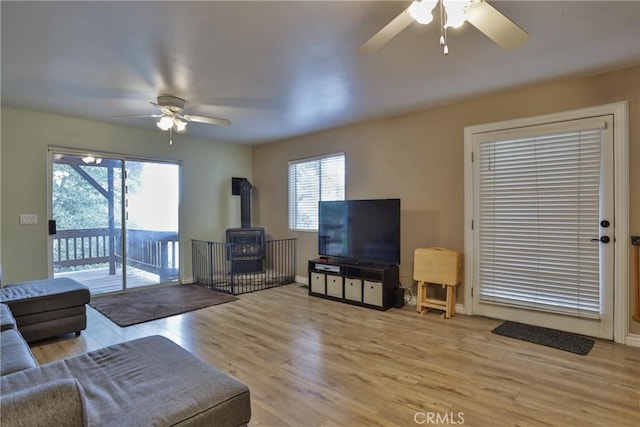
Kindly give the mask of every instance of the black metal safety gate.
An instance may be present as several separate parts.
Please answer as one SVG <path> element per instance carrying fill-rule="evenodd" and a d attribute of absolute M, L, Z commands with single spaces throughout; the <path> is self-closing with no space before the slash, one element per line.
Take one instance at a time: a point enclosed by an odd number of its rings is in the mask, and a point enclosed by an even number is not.
<path fill-rule="evenodd" d="M 236 248 L 237 243 L 227 243 L 197 240 L 192 239 L 192 260 L 193 280 L 195 284 L 205 286 L 211 289 L 236 295 L 275 287 L 295 282 L 295 248 L 296 238 L 291 239 L 271 240 L 264 240 L 264 257 L 262 261 L 262 268 L 254 271 L 233 271 L 240 265 L 239 260 L 245 260 L 241 248 Z"/>

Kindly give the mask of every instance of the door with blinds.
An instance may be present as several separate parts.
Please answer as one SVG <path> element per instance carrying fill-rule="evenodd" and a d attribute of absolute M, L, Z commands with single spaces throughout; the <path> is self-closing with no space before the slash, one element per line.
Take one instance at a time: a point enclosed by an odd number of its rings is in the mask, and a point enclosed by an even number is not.
<path fill-rule="evenodd" d="M 477 314 L 610 339 L 613 335 L 614 243 L 613 120 L 611 115 L 473 135 L 474 222 L 473 311 Z"/>

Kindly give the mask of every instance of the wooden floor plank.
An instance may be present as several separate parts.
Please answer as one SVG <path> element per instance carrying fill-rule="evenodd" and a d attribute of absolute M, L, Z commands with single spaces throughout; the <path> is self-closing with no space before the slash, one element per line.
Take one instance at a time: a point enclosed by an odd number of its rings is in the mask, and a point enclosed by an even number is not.
<path fill-rule="evenodd" d="M 34 344 L 32 350 L 39 362 L 45 363 L 131 339 L 154 334 L 164 335 L 209 363 L 237 378 L 250 387 L 253 416 L 250 426 L 401 426 L 426 424 L 426 416 L 447 420 L 450 424 L 508 426 L 635 426 L 640 425 L 640 350 L 599 339 L 589 355 L 581 356 L 493 334 L 491 330 L 502 321 L 459 314 L 444 321 L 438 313 L 418 314 L 412 306 L 382 312 L 311 297 L 299 283 L 239 296 L 237 301 L 121 329 L 92 308 L 88 308 L 88 327 L 79 338 L 69 336 Z"/>

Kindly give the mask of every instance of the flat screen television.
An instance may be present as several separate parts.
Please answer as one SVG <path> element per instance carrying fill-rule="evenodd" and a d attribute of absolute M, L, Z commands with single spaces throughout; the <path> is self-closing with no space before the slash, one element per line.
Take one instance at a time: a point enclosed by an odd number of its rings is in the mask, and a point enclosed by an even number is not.
<path fill-rule="evenodd" d="M 400 199 L 376 199 L 367 200 L 321 201 L 319 207 L 318 249 L 319 255 L 334 258 L 343 258 L 362 263 L 389 264 L 400 264 Z"/>

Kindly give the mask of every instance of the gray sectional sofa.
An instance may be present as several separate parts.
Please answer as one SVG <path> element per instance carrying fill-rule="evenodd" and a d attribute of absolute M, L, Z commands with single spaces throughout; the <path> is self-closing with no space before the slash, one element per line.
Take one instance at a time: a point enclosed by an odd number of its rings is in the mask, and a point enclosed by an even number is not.
<path fill-rule="evenodd" d="M 249 389 L 243 384 L 209 365 L 170 340 L 160 336 L 152 336 L 126 342 L 70 358 L 43 365 L 38 364 L 18 329 L 10 308 L 0 303 L 1 326 L 0 335 L 0 423 L 3 427 L 16 426 L 198 426 L 242 426 L 249 422 L 251 415 Z"/>

